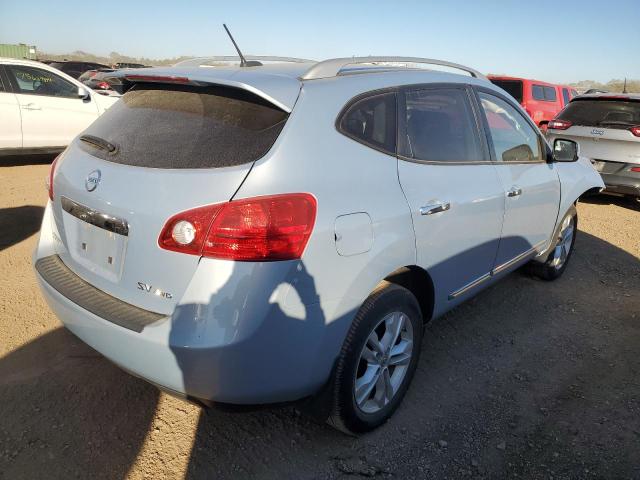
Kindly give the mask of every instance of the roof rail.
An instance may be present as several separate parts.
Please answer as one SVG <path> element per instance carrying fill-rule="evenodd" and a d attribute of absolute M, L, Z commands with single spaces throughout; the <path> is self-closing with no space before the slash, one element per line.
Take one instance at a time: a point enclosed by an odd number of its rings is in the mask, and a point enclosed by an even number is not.
<path fill-rule="evenodd" d="M 338 75 L 341 69 L 348 65 L 363 64 L 388 63 L 417 63 L 443 66 L 458 69 L 467 72 L 473 77 L 487 79 L 484 75 L 478 71 L 468 67 L 458 64 L 441 60 L 416 57 L 375 56 L 374 56 L 360 57 L 338 58 L 322 61 L 315 64 L 300 77 L 301 80 L 309 80 L 334 77 Z"/>
<path fill-rule="evenodd" d="M 240 62 L 240 56 L 212 56 L 210 57 L 199 57 L 181 61 L 173 65 L 180 67 L 207 66 L 207 64 L 218 62 L 228 62 L 235 61 Z M 267 56 L 254 56 L 248 55 L 244 57 L 246 60 L 261 61 L 268 61 L 290 63 L 314 63 L 317 61 L 313 60 L 289 57 Z"/>

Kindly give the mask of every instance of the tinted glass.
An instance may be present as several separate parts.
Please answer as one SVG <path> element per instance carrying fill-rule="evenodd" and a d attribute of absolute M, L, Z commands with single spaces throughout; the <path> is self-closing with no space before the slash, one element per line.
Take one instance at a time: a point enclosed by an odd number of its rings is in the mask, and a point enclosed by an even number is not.
<path fill-rule="evenodd" d="M 572 89 L 571 92 L 571 96 L 572 98 L 578 95 L 578 92 L 576 90 Z"/>
<path fill-rule="evenodd" d="M 18 89 L 17 93 L 69 98 L 78 98 L 78 87 L 75 85 L 48 71 L 31 67 L 15 65 L 8 65 L 8 72 L 15 82 Z"/>
<path fill-rule="evenodd" d="M 570 100 L 570 95 L 568 89 L 564 88 L 562 90 L 563 99 L 566 105 Z"/>
<path fill-rule="evenodd" d="M 406 93 L 406 151 L 402 152 L 405 157 L 428 161 L 446 161 L 459 162 L 480 161 L 484 160 L 479 139 L 477 126 L 472 111 L 467 93 L 464 89 L 443 88 L 414 91 Z"/>
<path fill-rule="evenodd" d="M 344 114 L 340 122 L 340 130 L 349 137 L 366 144 L 395 154 L 396 150 L 396 93 L 386 93 L 365 98 L 354 103 Z"/>
<path fill-rule="evenodd" d="M 532 85 L 532 97 L 536 100 L 545 100 L 543 87 L 539 85 Z"/>
<path fill-rule="evenodd" d="M 514 80 L 503 80 L 491 79 L 491 82 L 504 90 L 515 99 L 516 99 L 518 103 L 521 103 L 523 99 L 523 86 L 522 81 Z"/>
<path fill-rule="evenodd" d="M 631 126 L 640 125 L 640 102 L 617 100 L 604 100 L 574 100 L 561 112 L 558 118 L 563 120 L 570 121 L 573 125 L 586 126 L 599 126 L 609 128 L 620 128 L 625 129 Z"/>
<path fill-rule="evenodd" d="M 81 141 L 80 145 L 93 155 L 116 163 L 144 167 L 174 169 L 187 168 L 212 168 L 238 165 L 254 161 L 266 154 L 278 137 L 288 117 L 287 113 L 253 94 L 242 90 L 222 87 L 202 87 L 155 85 L 139 85 L 130 90 L 91 125 L 84 133 L 102 139 L 116 146 L 116 151 L 111 153 Z"/>
<path fill-rule="evenodd" d="M 557 99 L 556 88 L 552 87 L 545 86 L 544 89 L 544 94 L 545 100 L 550 101 L 556 101 Z"/>
<path fill-rule="evenodd" d="M 491 135 L 497 160 L 507 162 L 526 162 L 541 160 L 541 152 L 538 135 L 534 129 L 516 109 L 501 99 L 490 94 L 479 93 L 481 104 Z"/>

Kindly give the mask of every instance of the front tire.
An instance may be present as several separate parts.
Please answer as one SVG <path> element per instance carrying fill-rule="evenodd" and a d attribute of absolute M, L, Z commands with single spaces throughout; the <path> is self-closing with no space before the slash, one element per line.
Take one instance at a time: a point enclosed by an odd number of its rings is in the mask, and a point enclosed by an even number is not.
<path fill-rule="evenodd" d="M 415 296 L 405 288 L 385 281 L 365 301 L 356 316 L 344 343 L 336 368 L 331 413 L 327 423 L 349 434 L 356 434 L 370 431 L 387 421 L 400 404 L 407 390 L 415 371 L 419 357 L 423 331 L 423 319 Z"/>
<path fill-rule="evenodd" d="M 560 277 L 564 272 L 572 255 L 577 234 L 577 225 L 578 219 L 576 207 L 572 206 L 563 218 L 559 230 L 556 235 L 554 246 L 549 253 L 547 258 L 544 263 L 532 261 L 529 265 L 529 271 L 534 275 L 544 280 L 551 281 Z"/>

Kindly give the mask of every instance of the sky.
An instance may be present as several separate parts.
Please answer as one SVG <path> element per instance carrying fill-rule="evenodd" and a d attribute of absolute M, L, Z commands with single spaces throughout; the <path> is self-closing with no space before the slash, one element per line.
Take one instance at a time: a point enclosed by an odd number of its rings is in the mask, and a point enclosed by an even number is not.
<path fill-rule="evenodd" d="M 393 55 L 437 58 L 464 64 L 486 73 L 506 74 L 562 83 L 584 80 L 606 81 L 616 78 L 640 78 L 640 0 L 569 0 L 557 1 L 459 0 L 385 1 L 254 1 L 111 1 L 105 2 L 33 0 L 0 0 L 0 43 L 24 43 L 37 45 L 38 50 L 58 54 L 79 50 L 105 56 L 112 52 L 138 57 L 167 58 L 188 55 L 199 56 L 236 54 L 221 25 L 227 23 L 244 54 L 289 56 L 316 59 L 357 55 Z"/>

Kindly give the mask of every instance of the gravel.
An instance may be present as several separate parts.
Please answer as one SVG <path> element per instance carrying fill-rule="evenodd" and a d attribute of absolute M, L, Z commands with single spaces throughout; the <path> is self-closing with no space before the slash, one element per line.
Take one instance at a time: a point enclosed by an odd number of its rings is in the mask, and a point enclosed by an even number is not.
<path fill-rule="evenodd" d="M 0 479 L 41 478 L 286 478 L 309 479 L 352 478 L 640 478 L 640 205 L 613 197 L 595 197 L 578 205 L 580 231 L 571 263 L 562 279 L 550 284 L 516 272 L 455 310 L 427 326 L 421 360 L 406 399 L 391 421 L 372 433 L 355 439 L 314 422 L 290 407 L 243 413 L 205 411 L 159 392 L 150 385 L 121 371 L 64 329 L 41 299 L 30 264 L 46 194 L 43 184 L 49 166 L 27 160 L 0 162 L 0 437 Z"/>

